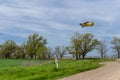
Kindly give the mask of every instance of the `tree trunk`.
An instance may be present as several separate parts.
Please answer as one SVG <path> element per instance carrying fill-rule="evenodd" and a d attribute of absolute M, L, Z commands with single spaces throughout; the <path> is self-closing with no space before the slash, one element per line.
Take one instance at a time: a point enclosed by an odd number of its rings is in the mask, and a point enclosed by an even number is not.
<path fill-rule="evenodd" d="M 79 60 L 81 56 L 82 55 L 79 55 Z"/>
<path fill-rule="evenodd" d="M 15 52 L 13 55 L 14 59 L 17 59 L 17 54 Z"/>
<path fill-rule="evenodd" d="M 36 60 L 36 56 L 35 54 L 35 58 Z"/>
<path fill-rule="evenodd" d="M 5 55 L 5 59 L 8 59 L 9 57 L 9 53 L 6 53 Z"/>
<path fill-rule="evenodd" d="M 86 54 L 83 54 L 82 56 L 84 60 L 86 55 Z"/>
<path fill-rule="evenodd" d="M 102 52 L 101 55 L 102 60 L 104 57 Z"/>
<path fill-rule="evenodd" d="M 119 50 L 117 50 L 118 54 L 118 58 L 120 58 L 120 54 Z"/>
<path fill-rule="evenodd" d="M 48 59 L 52 58 L 51 57 L 51 55 L 48 55 Z"/>
<path fill-rule="evenodd" d="M 63 58 L 63 54 L 60 54 L 60 58 Z"/>
<path fill-rule="evenodd" d="M 76 56 L 76 60 L 78 60 L 79 59 L 77 54 Z"/>
<path fill-rule="evenodd" d="M 25 54 L 23 52 L 22 58 L 25 59 Z"/>
<path fill-rule="evenodd" d="M 6 60 L 8 57 L 6 53 L 5 58 Z"/>
<path fill-rule="evenodd" d="M 29 56 L 32 58 L 30 59 L 33 59 L 33 55 Z"/>
<path fill-rule="evenodd" d="M 118 58 L 120 58 L 120 53 L 118 53 Z"/>
<path fill-rule="evenodd" d="M 75 56 L 76 55 L 72 54 L 72 57 L 75 58 Z"/>

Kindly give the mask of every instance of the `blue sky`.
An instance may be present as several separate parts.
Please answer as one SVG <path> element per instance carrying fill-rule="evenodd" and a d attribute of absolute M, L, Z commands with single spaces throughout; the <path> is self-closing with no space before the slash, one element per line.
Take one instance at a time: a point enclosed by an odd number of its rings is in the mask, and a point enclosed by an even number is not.
<path fill-rule="evenodd" d="M 74 32 L 78 32 L 83 33 L 89 32 L 93 34 L 98 38 L 101 40 L 105 40 L 109 41 L 113 39 L 111 38 L 114 36 L 119 36 L 120 34 L 119 28 L 120 26 L 120 0 L 0 0 L 0 43 L 2 43 L 6 40 L 11 39 L 9 40 L 14 40 L 19 44 L 20 44 L 26 40 L 28 36 L 29 35 L 35 32 L 36 32 L 45 37 L 48 41 L 48 46 L 53 47 L 57 45 L 69 45 L 70 41 L 70 38 L 73 36 Z M 87 21 L 93 21 L 95 22 L 95 26 L 91 28 L 81 28 L 79 25 L 80 22 L 84 22 Z"/>

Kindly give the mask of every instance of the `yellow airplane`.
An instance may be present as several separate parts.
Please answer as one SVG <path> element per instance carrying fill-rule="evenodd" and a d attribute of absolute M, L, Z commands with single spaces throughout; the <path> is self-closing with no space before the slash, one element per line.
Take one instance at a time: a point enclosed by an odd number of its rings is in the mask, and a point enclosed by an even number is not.
<path fill-rule="evenodd" d="M 82 28 L 86 27 L 90 27 L 94 26 L 94 22 L 93 21 L 91 22 L 87 22 L 81 23 L 79 24 L 83 27 Z"/>

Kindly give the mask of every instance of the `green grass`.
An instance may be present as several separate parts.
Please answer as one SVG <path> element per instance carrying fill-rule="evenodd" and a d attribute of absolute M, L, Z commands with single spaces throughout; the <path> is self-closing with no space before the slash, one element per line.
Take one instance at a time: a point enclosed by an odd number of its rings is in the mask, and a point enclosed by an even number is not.
<path fill-rule="evenodd" d="M 59 67 L 57 70 L 55 67 L 54 61 L 51 61 L 47 62 L 49 61 L 33 60 L 15 60 L 9 59 L 7 60 L 0 60 L 0 80 L 56 80 L 56 79 L 70 75 L 81 72 L 93 69 L 100 67 L 101 65 L 97 64 L 100 62 L 107 61 L 111 61 L 109 60 L 93 59 L 79 60 L 75 61 L 77 60 L 60 60 Z"/>

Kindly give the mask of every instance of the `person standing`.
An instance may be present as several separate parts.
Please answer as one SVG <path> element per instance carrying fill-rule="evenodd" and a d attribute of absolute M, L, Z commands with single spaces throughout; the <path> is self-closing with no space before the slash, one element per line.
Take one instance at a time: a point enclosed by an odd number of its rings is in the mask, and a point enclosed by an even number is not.
<path fill-rule="evenodd" d="M 58 69 L 59 64 L 59 60 L 56 56 L 55 60 L 56 68 Z"/>

